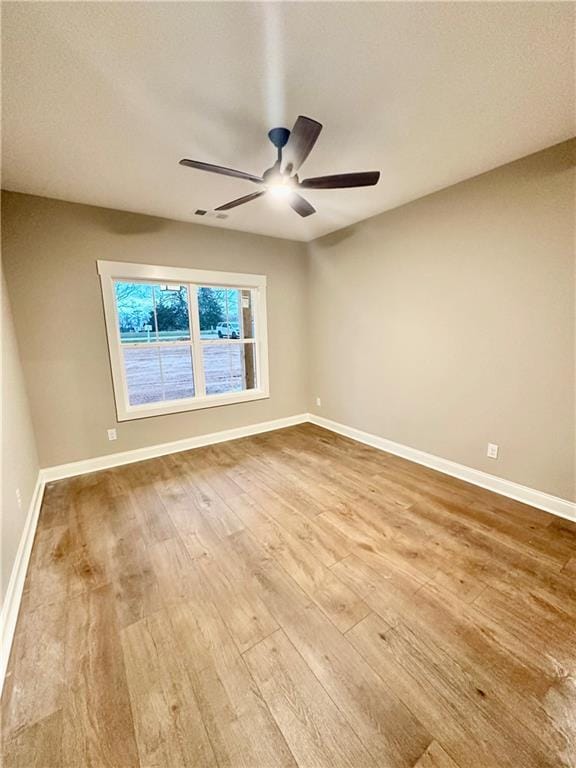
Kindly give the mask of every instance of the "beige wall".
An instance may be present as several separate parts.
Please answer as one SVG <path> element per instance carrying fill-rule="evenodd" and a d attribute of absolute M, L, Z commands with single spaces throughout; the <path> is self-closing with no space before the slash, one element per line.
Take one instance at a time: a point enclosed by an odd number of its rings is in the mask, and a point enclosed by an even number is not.
<path fill-rule="evenodd" d="M 255 423 L 311 410 L 322 416 L 565 498 L 574 498 L 575 405 L 574 356 L 574 142 L 542 152 L 323 238 L 307 245 L 4 192 L 4 260 L 42 467 Z M 117 425 L 119 440 L 108 443 L 105 431 L 116 423 L 96 262 L 97 258 L 264 273 L 269 277 L 270 400 L 127 422 Z M 485 454 L 488 441 L 500 444 L 500 459 L 490 461 Z"/>
<path fill-rule="evenodd" d="M 574 142 L 542 152 L 315 241 L 310 248 L 310 411 L 339 422 L 565 498 L 575 498 L 574 253 Z M 486 458 L 487 442 L 500 444 L 500 458 L 496 461 Z M 322 408 L 315 407 L 315 397 L 321 397 Z"/>
<path fill-rule="evenodd" d="M 1 311 L 2 345 L 2 490 L 0 517 L 1 559 L 1 602 L 3 603 L 12 569 L 38 476 L 38 459 L 28 403 L 15 334 L 10 304 L 4 280 L 2 276 Z M 20 493 L 20 505 L 17 500 L 17 489 Z"/>
<path fill-rule="evenodd" d="M 3 193 L 3 248 L 5 268 L 29 393 L 41 466 L 50 466 L 297 414 L 306 410 L 305 302 L 306 254 L 303 244 L 11 193 Z M 268 323 L 271 397 L 266 400 L 125 422 L 117 425 L 96 259 L 103 259 L 266 274 L 268 279 Z M 118 440 L 109 443 L 105 430 L 117 426 Z"/>

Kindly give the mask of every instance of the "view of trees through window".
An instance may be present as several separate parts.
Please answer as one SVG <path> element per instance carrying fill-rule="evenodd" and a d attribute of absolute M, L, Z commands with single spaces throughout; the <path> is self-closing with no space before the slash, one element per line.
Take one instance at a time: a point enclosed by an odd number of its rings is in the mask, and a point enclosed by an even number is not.
<path fill-rule="evenodd" d="M 115 286 L 118 316 L 121 339 L 124 343 L 146 342 L 168 340 L 185 340 L 190 338 L 189 300 L 188 287 L 184 285 L 156 285 L 145 283 L 117 282 Z M 251 292 L 232 288 L 199 287 L 197 292 L 200 330 L 202 338 L 252 338 Z"/>
<path fill-rule="evenodd" d="M 116 282 L 116 298 L 119 326 L 122 342 L 126 343 L 145 342 L 165 340 L 186 340 L 190 338 L 188 287 L 180 285 L 157 285 L 122 282 Z"/>
<path fill-rule="evenodd" d="M 114 286 L 120 339 L 124 349 L 123 360 L 130 404 L 135 405 L 195 396 L 194 363 L 197 355 L 202 354 L 204 390 L 207 396 L 256 388 L 256 366 L 254 346 L 254 325 L 252 291 L 247 289 L 170 284 L 117 281 Z M 201 349 L 194 350 L 190 317 L 190 307 L 198 306 Z"/>
<path fill-rule="evenodd" d="M 240 321 L 238 309 L 238 295 L 240 292 L 236 289 L 230 289 L 206 287 L 200 287 L 198 290 L 198 302 L 201 336 L 217 328 L 219 324 L 227 322 L 238 325 Z"/>

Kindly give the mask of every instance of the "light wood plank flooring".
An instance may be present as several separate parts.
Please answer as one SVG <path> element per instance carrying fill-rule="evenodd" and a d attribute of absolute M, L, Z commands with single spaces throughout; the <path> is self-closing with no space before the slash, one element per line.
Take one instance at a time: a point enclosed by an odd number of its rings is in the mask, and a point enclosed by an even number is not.
<path fill-rule="evenodd" d="M 547 768 L 576 765 L 576 525 L 308 425 L 302 426 L 50 484 L 46 490 L 10 663 L 3 702 L 3 754 L 5 767 L 186 768 Z"/>

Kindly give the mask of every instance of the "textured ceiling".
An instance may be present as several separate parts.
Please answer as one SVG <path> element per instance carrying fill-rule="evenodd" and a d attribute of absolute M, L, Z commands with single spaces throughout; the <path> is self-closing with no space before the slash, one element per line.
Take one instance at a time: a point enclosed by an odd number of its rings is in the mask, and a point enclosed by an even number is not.
<path fill-rule="evenodd" d="M 571 137 L 574 133 L 574 3 L 169 3 L 3 2 L 3 187 L 11 190 L 299 240 L 309 240 Z M 299 113 L 322 121 L 325 128 L 300 177 L 358 170 L 382 170 L 377 188 L 307 193 L 319 213 L 303 220 L 280 201 L 263 198 L 231 211 L 225 221 L 194 217 L 195 208 L 211 208 L 254 190 L 249 182 L 209 175 L 178 166 L 178 159 L 187 157 L 261 173 L 275 158 L 265 132 L 274 125 L 291 125 Z"/>

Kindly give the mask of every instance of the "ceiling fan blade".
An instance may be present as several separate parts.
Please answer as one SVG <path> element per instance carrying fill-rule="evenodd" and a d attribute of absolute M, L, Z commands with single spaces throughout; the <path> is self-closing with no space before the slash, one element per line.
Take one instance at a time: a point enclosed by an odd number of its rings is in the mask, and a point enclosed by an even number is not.
<path fill-rule="evenodd" d="M 265 194 L 265 191 L 259 191 L 244 196 L 227 203 L 215 208 L 216 211 L 224 211 L 242 205 L 255 199 Z"/>
<path fill-rule="evenodd" d="M 352 173 L 315 177 L 303 180 L 299 185 L 302 189 L 326 189 L 347 188 L 369 186 L 376 185 L 380 177 L 380 172 L 376 171 L 364 172 Z"/>
<path fill-rule="evenodd" d="M 296 172 L 308 156 L 318 138 L 323 126 L 318 122 L 310 118 L 303 116 L 299 116 L 295 123 L 283 153 L 282 170 L 291 173 Z"/>
<path fill-rule="evenodd" d="M 305 199 L 297 193 L 293 192 L 288 196 L 288 201 L 290 205 L 300 216 L 305 217 L 315 213 L 316 209 Z"/>
<path fill-rule="evenodd" d="M 258 184 L 263 182 L 262 178 L 245 172 L 229 168 L 193 160 L 185 159 L 180 159 L 179 164 L 187 167 L 218 174 L 248 180 Z"/>

